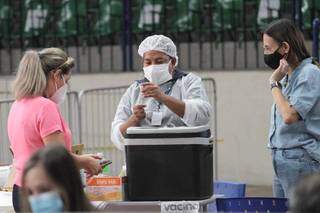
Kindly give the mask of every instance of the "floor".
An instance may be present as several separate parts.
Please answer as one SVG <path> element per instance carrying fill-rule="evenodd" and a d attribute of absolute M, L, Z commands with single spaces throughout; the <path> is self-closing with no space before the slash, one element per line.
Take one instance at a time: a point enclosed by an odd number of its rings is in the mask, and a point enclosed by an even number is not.
<path fill-rule="evenodd" d="M 264 196 L 267 197 L 271 197 L 272 195 L 272 186 L 263 186 L 251 185 L 247 185 L 246 188 L 246 196 L 251 197 L 256 196 L 260 197 Z"/>

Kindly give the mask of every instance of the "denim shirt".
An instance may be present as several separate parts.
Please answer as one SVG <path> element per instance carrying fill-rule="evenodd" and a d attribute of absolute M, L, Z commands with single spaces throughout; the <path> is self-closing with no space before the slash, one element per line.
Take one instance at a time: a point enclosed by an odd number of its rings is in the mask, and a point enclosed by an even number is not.
<path fill-rule="evenodd" d="M 282 79 L 281 83 L 283 86 L 282 93 L 291 106 L 297 111 L 301 118 L 301 119 L 294 123 L 290 124 L 285 124 L 276 105 L 274 103 L 271 110 L 271 124 L 269 132 L 269 141 L 268 148 L 287 149 L 300 147 L 305 149 L 314 159 L 320 162 L 320 71 L 318 67 L 312 63 L 312 58 L 308 58 L 303 60 L 297 68 L 293 72 L 291 76 L 287 75 Z"/>

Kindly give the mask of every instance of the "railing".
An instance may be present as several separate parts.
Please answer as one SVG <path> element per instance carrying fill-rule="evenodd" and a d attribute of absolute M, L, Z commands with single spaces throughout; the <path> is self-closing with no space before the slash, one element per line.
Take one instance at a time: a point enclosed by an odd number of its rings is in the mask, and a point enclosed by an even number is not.
<path fill-rule="evenodd" d="M 60 107 L 63 116 L 68 123 L 72 132 L 73 144 L 77 144 L 81 143 L 85 145 L 85 153 L 103 153 L 109 159 L 113 161 L 110 172 L 112 174 L 117 174 L 119 173 L 124 162 L 124 157 L 123 152 L 119 151 L 111 142 L 111 125 L 119 102 L 122 96 L 128 87 L 129 86 L 124 86 L 120 87 L 111 87 L 91 89 L 82 91 L 78 94 L 77 92 L 68 92 L 67 99 Z M 217 179 L 218 175 L 217 170 L 217 160 L 218 158 L 217 145 L 216 141 L 218 136 L 217 133 L 217 94 L 215 80 L 210 78 L 205 78 L 203 81 L 204 86 L 213 109 L 212 119 L 210 125 L 212 131 L 212 135 L 214 139 L 214 179 Z M 7 120 L 11 104 L 13 103 L 13 100 L 4 100 L 0 102 L 0 114 L 1 118 L 0 123 L 0 163 L 11 163 L 12 157 L 9 151 L 9 142 L 7 134 Z"/>
<path fill-rule="evenodd" d="M 113 174 L 119 174 L 121 167 L 124 163 L 124 159 L 123 152 L 119 151 L 111 142 L 111 122 L 113 121 L 116 110 L 120 99 L 126 90 L 127 86 L 124 87 L 104 88 L 100 88 L 81 91 L 79 94 L 79 102 L 80 132 L 80 142 L 84 144 L 86 152 L 94 153 L 98 152 L 103 153 L 109 159 L 113 161 L 113 164 L 110 168 L 110 172 Z"/>
<path fill-rule="evenodd" d="M 12 159 L 12 156 L 10 151 L 9 150 L 10 146 L 7 131 L 7 122 L 10 109 L 11 106 L 14 101 L 13 99 L 8 99 L 4 100 L 0 100 L 0 162 L 3 163 L 11 163 Z"/>
<path fill-rule="evenodd" d="M 260 39 L 259 33 L 270 21 L 283 17 L 292 18 L 302 29 L 307 39 L 311 39 L 312 27 L 312 20 L 320 14 L 320 4 L 315 0 L 191 0 L 54 0 L 1 0 L 0 5 L 0 74 L 13 74 L 19 60 L 26 49 L 56 46 L 65 48 L 76 60 L 76 73 L 104 72 L 134 70 L 140 69 L 136 52 L 137 46 L 146 35 L 157 34 L 165 34 L 172 38 L 178 47 L 180 58 L 180 68 L 192 70 L 207 69 L 255 69 L 264 67 L 262 55 L 259 45 Z"/>
<path fill-rule="evenodd" d="M 317 17 L 315 20 L 314 18 L 313 25 L 313 39 L 312 52 L 312 56 L 319 61 L 319 33 L 320 21 Z"/>
<path fill-rule="evenodd" d="M 77 92 L 67 92 L 67 97 L 63 104 L 60 106 L 60 110 L 63 116 L 63 117 L 67 122 L 69 126 L 72 133 L 72 139 L 74 144 L 80 143 L 80 126 L 79 107 L 79 97 Z"/>
<path fill-rule="evenodd" d="M 210 126 L 212 131 L 212 135 L 214 140 L 213 142 L 214 160 L 214 170 L 213 168 L 214 174 L 213 175 L 214 180 L 218 180 L 218 143 L 217 145 L 218 138 L 217 119 L 217 89 L 215 80 L 212 78 L 204 78 L 202 80 L 210 103 L 213 108 L 213 113 L 211 117 L 211 122 Z"/>

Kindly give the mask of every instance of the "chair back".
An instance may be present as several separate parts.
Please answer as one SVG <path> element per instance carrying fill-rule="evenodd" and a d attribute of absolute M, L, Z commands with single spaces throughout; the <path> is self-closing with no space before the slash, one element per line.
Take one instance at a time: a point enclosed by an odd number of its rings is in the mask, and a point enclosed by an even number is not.
<path fill-rule="evenodd" d="M 231 198 L 235 197 L 236 198 L 241 197 L 245 197 L 246 185 L 245 183 L 234 182 L 226 181 L 214 181 L 214 194 L 220 194 L 224 195 L 224 198 Z"/>
<path fill-rule="evenodd" d="M 288 200 L 285 198 L 262 197 L 246 197 L 244 198 L 218 198 L 216 199 L 217 209 L 218 212 L 274 212 L 283 213 L 288 211 Z"/>
<path fill-rule="evenodd" d="M 232 198 L 245 197 L 246 185 L 245 183 L 236 182 L 224 181 L 214 181 L 213 188 L 214 194 L 221 195 L 223 195 L 224 198 Z M 211 212 L 216 212 L 216 203 L 214 202 L 208 205 L 208 211 Z"/>

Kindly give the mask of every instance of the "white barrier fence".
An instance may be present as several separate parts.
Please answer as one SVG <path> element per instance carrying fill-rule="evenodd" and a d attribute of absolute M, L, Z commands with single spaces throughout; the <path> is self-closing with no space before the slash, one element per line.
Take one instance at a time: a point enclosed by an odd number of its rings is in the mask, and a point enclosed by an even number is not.
<path fill-rule="evenodd" d="M 105 88 L 99 88 L 81 91 L 79 94 L 79 106 L 80 128 L 80 142 L 85 145 L 85 151 L 89 153 L 94 153 L 98 152 L 103 153 L 105 157 L 109 159 L 113 162 L 110 167 L 110 173 L 115 175 L 119 173 L 124 162 L 124 157 L 123 152 L 118 150 L 112 143 L 110 138 L 111 136 L 111 122 L 113 121 L 117 106 L 122 96 L 126 90 L 127 86 L 123 87 Z"/>
<path fill-rule="evenodd" d="M 12 159 L 12 157 L 11 153 L 9 149 L 10 146 L 7 133 L 7 122 L 10 109 L 11 106 L 14 101 L 13 99 L 7 99 L 3 100 L 0 100 L 0 161 L 1 165 L 3 162 L 4 164 L 11 163 Z"/>

